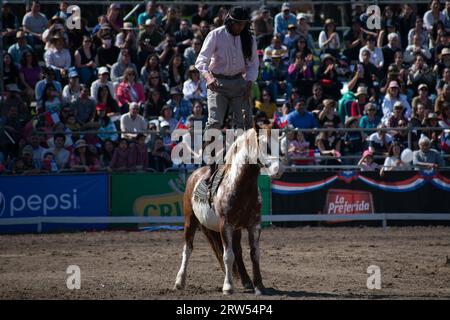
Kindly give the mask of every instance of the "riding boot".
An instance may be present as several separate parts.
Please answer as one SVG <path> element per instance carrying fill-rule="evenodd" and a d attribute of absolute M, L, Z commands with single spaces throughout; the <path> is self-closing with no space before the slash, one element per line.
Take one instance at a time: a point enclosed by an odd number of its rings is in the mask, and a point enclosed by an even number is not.
<path fill-rule="evenodd" d="M 210 180 L 210 179 L 217 168 L 217 165 L 215 160 L 213 163 L 207 164 L 208 168 L 208 171 L 206 176 L 205 179 L 206 184 L 209 185 L 211 181 Z M 204 146 L 204 151 L 206 147 L 207 146 L 212 143 L 211 142 L 210 140 L 210 142 L 206 142 Z M 211 156 L 214 157 L 215 155 L 215 150 L 212 150 L 211 152 Z"/>

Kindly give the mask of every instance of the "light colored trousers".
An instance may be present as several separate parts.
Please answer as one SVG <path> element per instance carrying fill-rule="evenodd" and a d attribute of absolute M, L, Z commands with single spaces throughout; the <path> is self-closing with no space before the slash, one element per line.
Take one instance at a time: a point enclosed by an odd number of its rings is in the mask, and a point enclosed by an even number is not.
<path fill-rule="evenodd" d="M 249 99 L 246 96 L 247 86 L 247 81 L 242 78 L 234 79 L 230 79 L 216 78 L 219 84 L 219 88 L 215 91 L 208 89 L 207 91 L 208 119 L 206 125 L 206 129 L 214 128 L 218 129 L 222 128 L 228 108 L 228 114 L 232 114 L 232 123 L 233 127 L 244 129 L 244 122 L 242 110 L 245 110 L 246 118 L 245 128 L 248 129 L 252 127 L 252 119 L 253 119 L 251 107 L 249 103 Z"/>

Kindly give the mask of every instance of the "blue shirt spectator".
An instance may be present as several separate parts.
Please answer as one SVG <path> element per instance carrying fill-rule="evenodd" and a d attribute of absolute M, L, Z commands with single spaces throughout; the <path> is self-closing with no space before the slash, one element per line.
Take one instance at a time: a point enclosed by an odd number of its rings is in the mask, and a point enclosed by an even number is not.
<path fill-rule="evenodd" d="M 295 104 L 295 110 L 288 114 L 287 120 L 290 125 L 294 126 L 294 128 L 304 129 L 308 129 L 317 128 L 318 124 L 316 119 L 312 114 L 312 113 L 306 111 L 305 103 L 303 100 L 299 101 Z"/>
<path fill-rule="evenodd" d="M 297 20 L 295 15 L 294 14 L 290 12 L 290 7 L 289 3 L 283 3 L 281 12 L 276 15 L 274 21 L 274 34 L 281 34 L 281 36 L 284 40 L 284 36 L 287 34 L 289 24 L 293 24 L 295 25 L 297 24 Z"/>

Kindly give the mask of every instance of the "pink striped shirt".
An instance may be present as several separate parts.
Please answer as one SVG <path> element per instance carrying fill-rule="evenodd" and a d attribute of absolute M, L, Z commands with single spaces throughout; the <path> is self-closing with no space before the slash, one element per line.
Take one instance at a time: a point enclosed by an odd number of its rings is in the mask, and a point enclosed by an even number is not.
<path fill-rule="evenodd" d="M 201 50 L 196 61 L 195 66 L 200 72 L 202 74 L 208 73 L 208 72 L 230 76 L 240 73 L 244 73 L 244 78 L 249 81 L 256 81 L 258 74 L 259 61 L 256 51 L 257 46 L 255 38 L 253 36 L 252 53 L 251 61 L 245 60 L 243 54 L 240 36 L 234 36 L 228 32 L 224 25 L 208 33 Z"/>

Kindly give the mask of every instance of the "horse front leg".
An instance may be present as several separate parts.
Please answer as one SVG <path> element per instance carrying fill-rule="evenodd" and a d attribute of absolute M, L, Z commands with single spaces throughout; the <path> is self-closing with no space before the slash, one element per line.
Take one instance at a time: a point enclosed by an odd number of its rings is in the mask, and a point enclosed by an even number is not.
<path fill-rule="evenodd" d="M 234 255 L 232 243 L 233 239 L 233 227 L 222 218 L 221 221 L 221 225 L 220 232 L 224 250 L 223 260 L 225 269 L 225 277 L 223 287 L 223 295 L 229 295 L 233 293 L 233 278 L 232 271 L 233 273 Z"/>
<path fill-rule="evenodd" d="M 266 292 L 264 286 L 262 282 L 262 278 L 260 270 L 260 266 L 259 262 L 260 258 L 260 251 L 259 244 L 261 228 L 259 223 L 247 229 L 248 231 L 249 237 L 250 253 L 253 270 L 253 283 L 255 290 L 255 295 L 262 295 Z"/>

